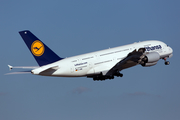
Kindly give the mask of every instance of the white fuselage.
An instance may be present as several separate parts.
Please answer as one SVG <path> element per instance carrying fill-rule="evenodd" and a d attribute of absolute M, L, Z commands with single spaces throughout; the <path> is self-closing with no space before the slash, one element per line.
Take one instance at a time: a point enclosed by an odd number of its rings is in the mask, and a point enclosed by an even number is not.
<path fill-rule="evenodd" d="M 158 52 L 160 56 L 161 59 L 164 58 L 172 56 L 172 54 L 173 50 L 163 42 L 154 40 L 150 40 L 152 41 L 147 41 L 135 43 L 118 47 L 108 49 L 89 53 L 71 57 L 63 59 L 54 63 L 42 66 L 33 70 L 32 71 L 33 74 L 40 75 L 49 76 L 68 77 L 78 77 L 91 75 L 96 74 L 98 74 L 104 71 L 108 71 L 109 70 L 120 61 L 125 58 L 128 54 L 136 49 L 137 50 L 140 48 L 146 48 L 146 52 Z"/>

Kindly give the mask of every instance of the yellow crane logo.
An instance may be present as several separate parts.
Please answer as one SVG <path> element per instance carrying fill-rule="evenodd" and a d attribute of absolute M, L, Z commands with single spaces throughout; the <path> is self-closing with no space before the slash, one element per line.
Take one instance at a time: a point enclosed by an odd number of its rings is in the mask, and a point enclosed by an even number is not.
<path fill-rule="evenodd" d="M 33 42 L 31 46 L 31 50 L 34 55 L 37 56 L 41 56 L 44 52 L 45 49 L 43 43 L 41 41 L 37 40 Z"/>

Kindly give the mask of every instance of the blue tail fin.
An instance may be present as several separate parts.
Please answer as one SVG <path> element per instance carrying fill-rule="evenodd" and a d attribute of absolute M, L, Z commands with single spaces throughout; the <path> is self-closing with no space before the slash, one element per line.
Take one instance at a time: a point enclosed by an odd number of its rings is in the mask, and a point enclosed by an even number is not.
<path fill-rule="evenodd" d="M 40 67 L 41 66 L 46 65 L 57 61 L 62 59 L 64 58 L 61 58 L 56 54 L 49 48 L 40 40 L 34 35 L 29 31 L 27 30 L 23 31 L 20 31 L 19 33 L 23 39 L 30 51 L 36 60 Z"/>

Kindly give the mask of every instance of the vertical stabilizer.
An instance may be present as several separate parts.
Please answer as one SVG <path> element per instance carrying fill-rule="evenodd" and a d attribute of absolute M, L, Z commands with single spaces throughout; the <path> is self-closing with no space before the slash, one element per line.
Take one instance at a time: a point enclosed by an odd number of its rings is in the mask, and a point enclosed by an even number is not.
<path fill-rule="evenodd" d="M 26 30 L 25 31 L 21 31 L 19 32 L 24 41 L 32 54 L 36 60 L 40 67 L 41 66 L 46 65 L 60 60 L 64 58 L 61 58 L 56 54 L 48 47 L 39 39 L 33 34 L 30 31 Z"/>

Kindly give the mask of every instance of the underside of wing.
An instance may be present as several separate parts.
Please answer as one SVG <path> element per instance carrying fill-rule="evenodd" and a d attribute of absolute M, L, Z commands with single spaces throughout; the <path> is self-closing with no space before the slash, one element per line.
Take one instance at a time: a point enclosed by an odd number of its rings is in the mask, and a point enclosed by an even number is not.
<path fill-rule="evenodd" d="M 142 58 L 144 57 L 145 48 L 141 48 L 137 51 L 138 50 L 135 50 L 127 55 L 127 57 L 126 57 L 122 60 L 120 61 L 113 67 L 108 71 L 107 75 L 113 75 L 122 70 L 136 65 L 140 63 Z"/>
<path fill-rule="evenodd" d="M 141 61 L 144 56 L 145 48 L 140 48 L 137 52 L 136 48 L 133 52 L 130 52 L 127 56 L 112 67 L 106 74 L 107 75 L 103 75 L 102 73 L 98 75 L 92 76 L 91 76 L 94 80 L 98 80 L 113 79 L 114 77 L 115 76 L 121 77 L 124 75 L 118 72 L 120 71 L 127 68 L 134 66 L 138 64 L 140 64 Z"/>

